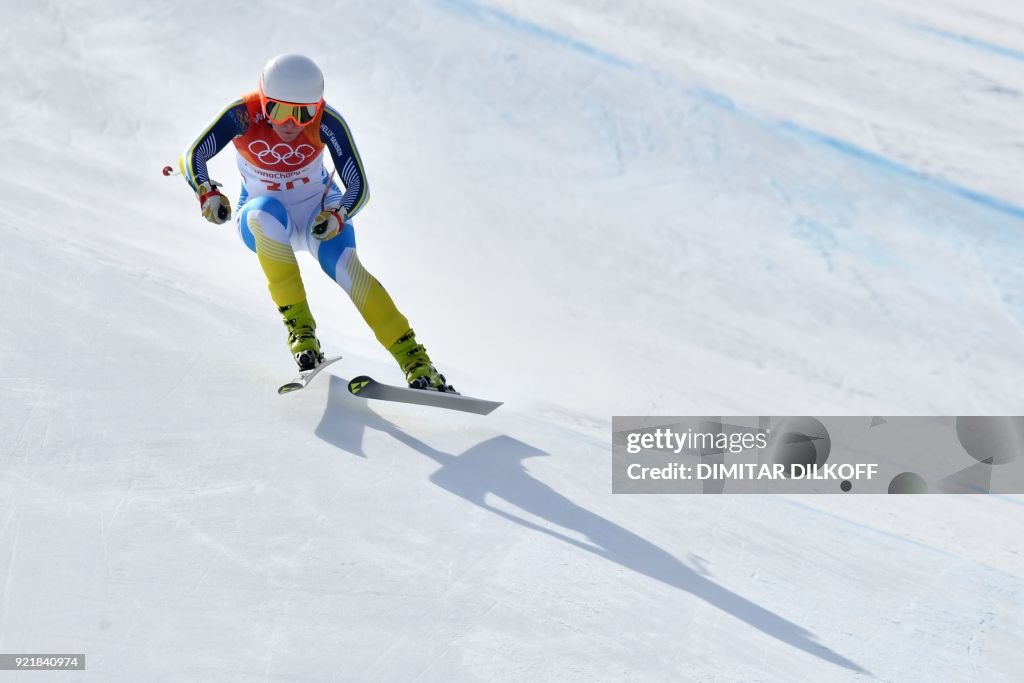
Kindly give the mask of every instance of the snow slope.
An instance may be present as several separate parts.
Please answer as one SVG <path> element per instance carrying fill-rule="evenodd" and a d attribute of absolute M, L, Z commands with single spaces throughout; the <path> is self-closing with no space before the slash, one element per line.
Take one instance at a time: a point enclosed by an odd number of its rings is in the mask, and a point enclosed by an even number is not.
<path fill-rule="evenodd" d="M 1024 10 L 1014 2 L 797 0 L 639 3 L 424 0 L 252 7 L 250 3 L 3 3 L 0 138 L 9 160 L 0 170 L 0 288 L 6 308 L 0 340 L 0 652 L 86 652 L 87 672 L 51 678 L 85 680 L 1018 680 L 1021 676 L 1024 497 L 731 497 L 611 496 L 609 423 L 611 414 L 1020 414 L 1024 200 L 1021 177 Z M 362 259 L 397 299 L 437 361 L 461 390 L 508 401 L 489 418 L 362 402 L 347 395 L 344 378 L 361 372 L 396 379 L 397 373 L 345 297 L 304 258 L 307 286 L 324 341 L 347 358 L 305 392 L 282 398 L 272 392 L 292 371 L 257 262 L 228 227 L 206 224 L 183 182 L 158 176 L 229 99 L 252 87 L 264 60 L 283 50 L 305 50 L 325 67 L 329 100 L 347 116 L 366 164 L 373 199 L 356 221 Z M 225 152 L 210 167 L 235 197 L 233 159 Z"/>

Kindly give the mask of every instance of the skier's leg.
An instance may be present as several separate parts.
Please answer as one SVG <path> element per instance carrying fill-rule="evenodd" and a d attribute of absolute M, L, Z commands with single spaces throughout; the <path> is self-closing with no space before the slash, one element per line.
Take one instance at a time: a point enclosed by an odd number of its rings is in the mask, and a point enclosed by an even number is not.
<path fill-rule="evenodd" d="M 351 222 L 347 222 L 343 231 L 335 239 L 310 245 L 324 272 L 347 292 L 358 310 L 381 344 L 388 347 L 409 330 L 408 320 L 397 308 L 392 299 L 376 278 L 371 275 L 360 262 L 356 251 L 354 229 Z"/>
<path fill-rule="evenodd" d="M 295 254 L 289 239 L 289 216 L 285 205 L 274 197 L 261 196 L 248 200 L 243 207 L 238 220 L 240 233 L 247 246 L 256 253 L 267 280 L 271 297 L 278 308 L 306 300 L 306 296 Z"/>
<path fill-rule="evenodd" d="M 355 245 L 355 230 L 350 220 L 339 235 L 331 240 L 322 243 L 310 237 L 309 249 L 316 257 L 325 273 L 341 286 L 349 295 L 358 310 L 381 344 L 390 351 L 405 374 L 410 386 L 446 391 L 453 389 L 432 364 L 424 346 L 418 343 L 406 317 L 398 310 L 393 300 L 377 279 L 367 271 L 359 259 Z"/>
<path fill-rule="evenodd" d="M 288 211 L 282 202 L 272 197 L 262 196 L 247 200 L 240 213 L 238 220 L 240 235 L 248 247 L 256 253 L 268 283 L 268 289 L 272 299 L 282 315 L 289 334 L 288 342 L 294 357 L 301 369 L 312 367 L 323 358 L 315 333 L 316 323 L 308 307 L 301 275 L 290 239 L 292 224 Z"/>

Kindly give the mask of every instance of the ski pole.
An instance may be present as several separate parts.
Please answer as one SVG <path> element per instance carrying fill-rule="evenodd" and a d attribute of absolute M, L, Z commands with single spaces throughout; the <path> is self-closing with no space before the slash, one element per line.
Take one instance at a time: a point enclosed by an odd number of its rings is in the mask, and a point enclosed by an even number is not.
<path fill-rule="evenodd" d="M 329 192 L 333 178 L 336 169 L 332 169 L 327 182 L 323 193 L 321 197 L 321 210 L 322 212 L 326 210 L 325 204 L 327 195 Z M 325 234 L 327 227 L 327 221 L 314 225 L 311 229 L 312 234 L 316 236 Z"/>
<path fill-rule="evenodd" d="M 321 199 L 321 209 L 322 211 L 326 210 L 325 205 L 326 196 L 330 189 L 331 185 L 336 169 L 333 167 L 329 176 L 323 193 Z"/>
<path fill-rule="evenodd" d="M 162 168 L 162 173 L 165 177 L 182 175 L 182 173 L 178 171 L 174 171 L 170 164 Z M 221 205 L 218 210 L 218 215 L 222 220 L 226 220 L 228 216 L 228 209 Z M 211 180 L 210 182 L 211 188 L 221 187 L 222 184 Z"/>

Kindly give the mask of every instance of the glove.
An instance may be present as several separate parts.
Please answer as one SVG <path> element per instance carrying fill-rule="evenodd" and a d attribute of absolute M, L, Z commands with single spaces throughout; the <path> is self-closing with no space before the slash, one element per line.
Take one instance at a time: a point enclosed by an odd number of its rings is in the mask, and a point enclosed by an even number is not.
<path fill-rule="evenodd" d="M 311 233 L 314 238 L 321 241 L 326 241 L 334 238 L 344 229 L 344 225 L 347 218 L 347 210 L 343 207 L 322 210 L 315 218 L 311 229 Z"/>
<path fill-rule="evenodd" d="M 229 200 L 217 189 L 220 185 L 214 181 L 208 181 L 199 185 L 197 189 L 197 196 L 200 203 L 203 216 L 209 221 L 216 224 L 223 224 L 231 218 L 231 208 Z"/>

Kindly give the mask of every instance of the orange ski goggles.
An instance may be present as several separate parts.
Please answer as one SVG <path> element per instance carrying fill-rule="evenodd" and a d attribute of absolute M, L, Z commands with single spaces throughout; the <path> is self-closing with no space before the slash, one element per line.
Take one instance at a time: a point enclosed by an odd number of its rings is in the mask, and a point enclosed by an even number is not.
<path fill-rule="evenodd" d="M 300 104 L 277 101 L 266 97 L 261 91 L 260 95 L 263 112 L 272 123 L 283 124 L 290 120 L 299 126 L 306 126 L 312 122 L 320 110 L 323 104 L 323 100 L 313 104 Z"/>

